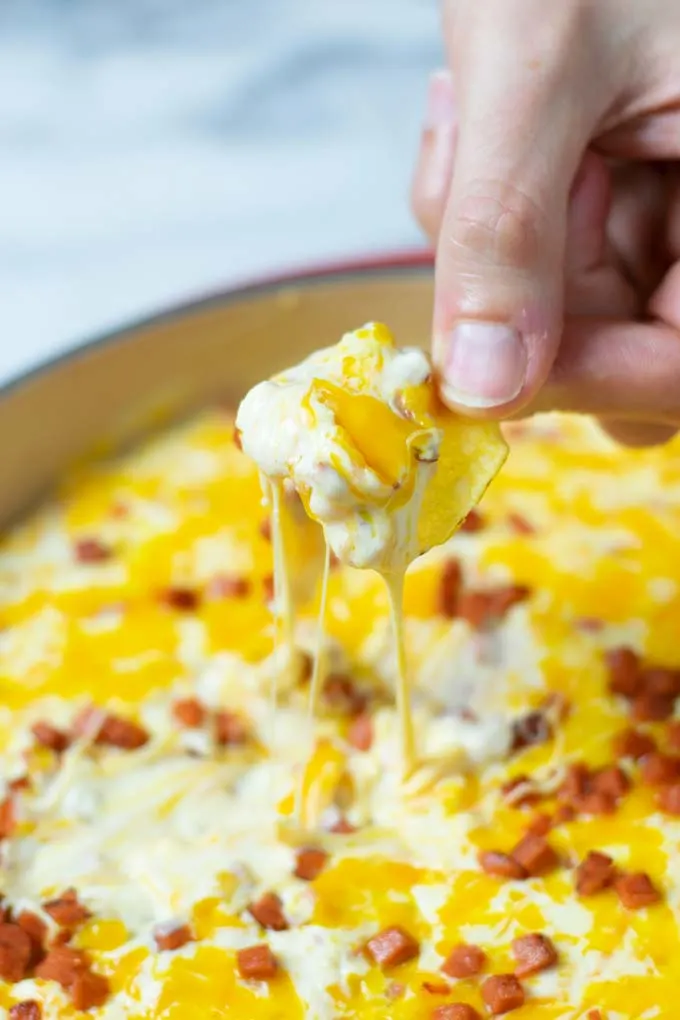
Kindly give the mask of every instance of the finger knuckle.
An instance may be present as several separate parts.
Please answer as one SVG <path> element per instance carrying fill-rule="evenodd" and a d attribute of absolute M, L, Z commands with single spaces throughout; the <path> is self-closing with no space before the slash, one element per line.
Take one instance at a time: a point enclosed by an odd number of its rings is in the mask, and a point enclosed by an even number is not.
<path fill-rule="evenodd" d="M 536 266 L 544 254 L 545 217 L 538 204 L 519 188 L 503 182 L 481 180 L 474 183 L 459 202 L 448 224 L 449 240 L 458 257 L 495 266 L 529 270 Z"/>

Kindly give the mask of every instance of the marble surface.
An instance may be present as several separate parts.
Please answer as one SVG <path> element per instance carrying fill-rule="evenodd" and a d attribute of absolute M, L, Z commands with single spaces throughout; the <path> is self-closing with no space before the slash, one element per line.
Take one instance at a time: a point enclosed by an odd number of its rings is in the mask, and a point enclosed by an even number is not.
<path fill-rule="evenodd" d="M 93 334 L 231 282 L 310 261 L 379 251 L 421 243 L 408 209 L 407 192 L 429 71 L 442 61 L 436 0 L 0 0 L 0 297 L 4 322 L 0 339 L 0 381 Z"/>

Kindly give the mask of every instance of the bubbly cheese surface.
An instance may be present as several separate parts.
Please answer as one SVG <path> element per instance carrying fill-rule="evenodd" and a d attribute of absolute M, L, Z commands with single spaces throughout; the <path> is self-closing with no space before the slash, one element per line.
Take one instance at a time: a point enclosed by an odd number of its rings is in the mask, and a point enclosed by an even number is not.
<path fill-rule="evenodd" d="M 282 676 L 271 610 L 272 547 L 256 469 L 233 443 L 233 420 L 214 410 L 147 443 L 124 458 L 84 469 L 65 481 L 56 499 L 7 536 L 0 548 L 0 767 L 13 814 L 0 845 L 0 886 L 10 921 L 28 910 L 47 923 L 46 947 L 60 928 L 44 905 L 72 886 L 89 916 L 73 925 L 70 946 L 86 950 L 92 971 L 108 979 L 107 999 L 87 1015 L 110 1019 L 198 1020 L 206 1017 L 427 1020 L 444 1004 L 468 1003 L 485 1017 L 484 981 L 514 971 L 513 940 L 539 932 L 553 941 L 558 963 L 521 980 L 526 999 L 512 1020 L 619 1020 L 675 1017 L 680 961 L 680 817 L 669 809 L 677 745 L 675 683 L 680 665 L 680 443 L 652 451 L 619 451 L 585 421 L 550 416 L 511 428 L 509 462 L 464 530 L 412 566 L 405 587 L 406 646 L 414 682 L 414 720 L 424 763 L 405 785 L 400 780 L 397 717 L 392 695 L 395 672 L 386 595 L 378 575 L 345 567 L 331 569 L 327 609 L 327 679 L 318 720 L 310 721 L 307 704 L 317 614 L 318 534 L 289 494 L 285 510 L 294 537 L 288 543 L 300 605 L 294 637 L 299 656 L 272 708 L 271 684 Z M 554 822 L 546 837 L 557 858 L 544 875 L 505 878 L 483 869 L 480 852 L 510 852 L 541 814 Z M 615 884 L 589 896 L 576 893 L 577 867 L 592 850 L 611 856 L 621 877 L 644 872 L 659 896 L 649 906 L 626 906 Z M 37 975 L 31 963 L 20 980 L 0 982 L 0 1016 L 18 1002 L 35 1001 L 49 1020 L 76 1017 L 71 989 Z M 628 785 L 610 804 L 569 794 L 567 779 L 577 764 L 594 777 L 618 765 Z M 381 967 L 364 947 L 379 933 L 396 925 L 416 941 L 417 952 L 403 964 Z M 144 742 L 126 748 L 97 739 L 100 716 L 74 725 L 91 702 L 122 722 L 137 724 Z M 487 955 L 482 975 L 457 980 L 439 969 L 460 942 L 478 945 Z M 648 753 L 639 762 L 620 753 L 621 733 L 631 727 L 658 745 L 669 774 L 661 786 Z M 267 943 L 279 963 L 275 978 L 252 981 L 239 973 L 238 951 Z M 266 893 L 277 894 L 287 928 L 263 928 L 248 910 Z M 61 754 L 41 745 L 32 728 L 41 723 L 55 727 L 70 744 Z M 323 865 L 311 880 L 297 876 L 301 849 L 322 850 Z M 174 950 L 157 944 L 184 925 L 192 938 Z M 305 800 L 304 830 L 293 823 L 295 796 L 301 782 Z M 627 681 L 610 652 L 634 651 Z"/>

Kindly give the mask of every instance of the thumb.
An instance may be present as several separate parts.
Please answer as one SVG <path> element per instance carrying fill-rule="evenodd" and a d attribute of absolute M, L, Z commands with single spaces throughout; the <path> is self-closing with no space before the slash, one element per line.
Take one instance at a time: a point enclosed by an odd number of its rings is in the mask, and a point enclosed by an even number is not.
<path fill-rule="evenodd" d="M 546 19 L 537 13 L 530 32 L 521 19 L 504 17 L 503 11 L 514 6 L 491 2 L 473 9 L 486 12 L 495 7 L 496 23 L 491 28 L 468 16 L 463 27 L 453 25 L 453 41 L 449 39 L 459 105 L 458 141 L 452 181 L 438 244 L 435 282 L 434 357 L 440 376 L 442 397 L 449 405 L 466 413 L 503 416 L 524 406 L 545 380 L 555 357 L 561 334 L 567 213 L 570 189 L 592 128 L 583 112 L 586 107 L 575 61 L 573 30 L 562 15 Z M 536 5 L 526 1 L 525 11 Z"/>

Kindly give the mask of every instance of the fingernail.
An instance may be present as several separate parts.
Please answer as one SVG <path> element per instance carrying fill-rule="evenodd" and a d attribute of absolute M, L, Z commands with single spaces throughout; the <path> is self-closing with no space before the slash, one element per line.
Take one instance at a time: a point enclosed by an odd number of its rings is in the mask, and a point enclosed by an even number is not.
<path fill-rule="evenodd" d="M 476 321 L 459 321 L 442 344 L 442 393 L 448 402 L 473 408 L 490 408 L 508 403 L 518 395 L 524 383 L 527 366 L 526 348 L 518 331 L 507 324 Z"/>
<path fill-rule="evenodd" d="M 442 128 L 455 126 L 456 120 L 456 111 L 452 78 L 449 72 L 441 70 L 431 74 L 428 85 L 425 116 L 425 127 L 434 130 Z"/>

